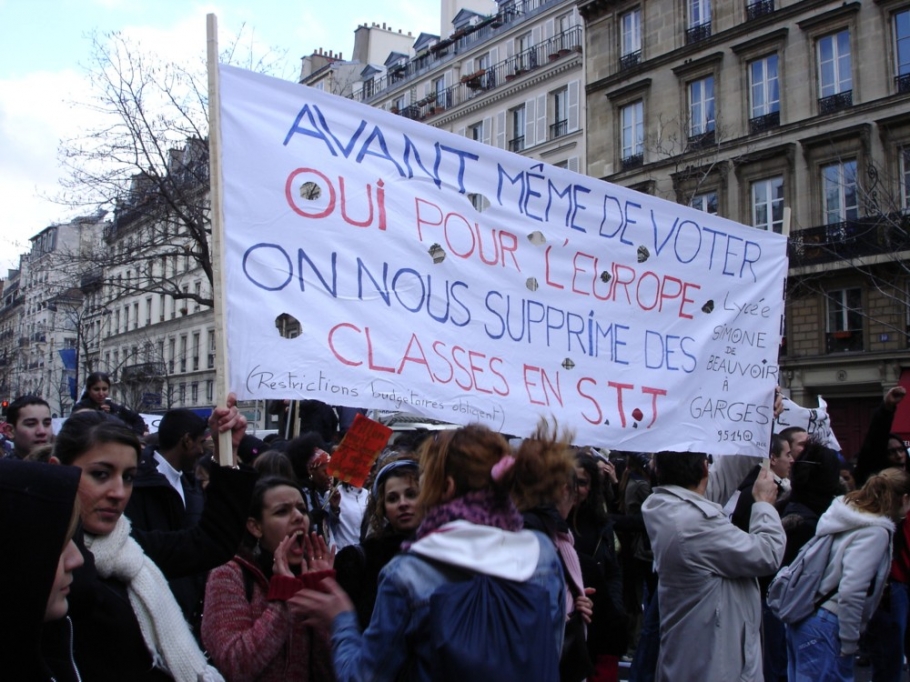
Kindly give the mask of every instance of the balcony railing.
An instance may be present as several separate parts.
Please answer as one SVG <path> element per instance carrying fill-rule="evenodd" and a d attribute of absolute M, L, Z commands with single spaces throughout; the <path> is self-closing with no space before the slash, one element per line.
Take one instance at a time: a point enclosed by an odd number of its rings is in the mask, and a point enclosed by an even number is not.
<path fill-rule="evenodd" d="M 521 152 L 524 148 L 524 136 L 520 136 L 509 140 L 509 151 L 514 152 Z"/>
<path fill-rule="evenodd" d="M 864 350 L 864 344 L 863 331 L 860 329 L 853 330 L 826 332 L 826 353 L 852 352 Z"/>
<path fill-rule="evenodd" d="M 818 99 L 819 114 L 823 115 L 833 113 L 853 106 L 852 97 L 852 90 L 848 90 L 826 97 Z"/>
<path fill-rule="evenodd" d="M 706 40 L 711 37 L 711 21 L 706 21 L 704 23 L 688 28 L 686 34 L 686 44 L 692 44 Z"/>
<path fill-rule="evenodd" d="M 166 376 L 165 365 L 163 362 L 146 362 L 126 366 L 121 369 L 121 373 L 120 380 L 123 382 L 140 381 Z"/>
<path fill-rule="evenodd" d="M 710 130 L 699 134 L 691 135 L 688 137 L 687 151 L 693 151 L 703 149 L 715 145 L 716 141 L 716 137 L 715 130 Z"/>
<path fill-rule="evenodd" d="M 554 123 L 550 125 L 550 139 L 555 139 L 563 136 L 567 134 L 568 130 L 568 120 L 562 120 Z"/>
<path fill-rule="evenodd" d="M 910 216 L 899 212 L 865 217 L 855 220 L 812 227 L 794 232 L 791 236 L 789 246 L 790 265 L 794 267 L 834 262 L 842 260 L 884 254 L 890 254 L 910 250 Z"/>
<path fill-rule="evenodd" d="M 621 163 L 621 167 L 623 171 L 639 167 L 643 165 L 643 153 L 630 155 L 622 158 Z"/>
<path fill-rule="evenodd" d="M 747 4 L 747 19 L 751 21 L 774 12 L 774 0 L 758 0 Z"/>
<path fill-rule="evenodd" d="M 641 49 L 620 56 L 620 70 L 622 71 L 627 70 L 636 66 L 641 62 Z"/>
<path fill-rule="evenodd" d="M 749 119 L 750 134 L 757 134 L 780 126 L 780 111 L 775 111 L 764 115 L 755 117 Z"/>
<path fill-rule="evenodd" d="M 470 100 L 482 92 L 498 87 L 542 66 L 579 52 L 583 49 L 583 30 L 581 26 L 575 26 L 526 50 L 488 67 L 463 76 L 463 81 L 435 93 L 434 102 L 425 97 L 396 112 L 419 120 L 440 113 L 442 109 L 459 105 Z M 359 101 L 370 102 L 392 89 L 398 88 L 414 77 L 424 74 L 441 60 L 432 60 L 422 67 L 415 66 L 419 59 L 415 58 L 395 72 L 390 71 L 386 76 L 373 79 L 371 87 L 354 94 L 352 98 Z"/>
<path fill-rule="evenodd" d="M 910 73 L 906 74 L 895 76 L 895 86 L 898 93 L 906 93 L 910 92 Z"/>

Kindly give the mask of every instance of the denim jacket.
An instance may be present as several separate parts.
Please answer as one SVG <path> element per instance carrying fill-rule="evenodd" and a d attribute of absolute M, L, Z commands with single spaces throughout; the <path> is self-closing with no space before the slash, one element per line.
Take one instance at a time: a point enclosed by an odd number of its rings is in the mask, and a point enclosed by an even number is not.
<path fill-rule="evenodd" d="M 431 594 L 439 587 L 451 581 L 466 579 L 464 569 L 544 587 L 548 595 L 553 624 L 553 646 L 561 652 L 565 626 L 564 579 L 561 565 L 552 542 L 541 532 L 524 530 L 516 533 L 457 521 L 443 526 L 436 532 L 413 544 L 409 551 L 394 558 L 382 571 L 375 608 L 368 628 L 361 635 L 355 612 L 345 612 L 335 618 L 332 628 L 333 656 L 338 682 L 402 680 L 431 682 L 431 654 L 426 628 Z M 423 560 L 422 556 L 434 559 L 433 563 Z"/>

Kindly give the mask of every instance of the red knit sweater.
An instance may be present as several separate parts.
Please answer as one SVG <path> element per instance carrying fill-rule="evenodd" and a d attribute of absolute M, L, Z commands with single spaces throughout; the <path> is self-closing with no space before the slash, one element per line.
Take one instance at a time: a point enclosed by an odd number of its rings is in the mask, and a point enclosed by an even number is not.
<path fill-rule="evenodd" d="M 305 627 L 298 621 L 294 621 L 284 600 L 303 587 L 313 587 L 333 571 L 306 574 L 296 579 L 273 577 L 271 586 L 259 569 L 241 557 L 235 557 L 232 561 L 212 571 L 207 581 L 202 626 L 203 643 L 213 662 L 228 682 L 332 682 L 334 678 L 328 634 Z M 242 565 L 254 575 L 252 598 L 247 600 Z"/>

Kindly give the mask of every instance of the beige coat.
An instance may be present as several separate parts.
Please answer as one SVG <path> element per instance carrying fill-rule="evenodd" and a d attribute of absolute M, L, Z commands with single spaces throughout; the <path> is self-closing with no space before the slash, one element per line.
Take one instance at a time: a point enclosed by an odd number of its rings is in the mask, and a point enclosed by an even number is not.
<path fill-rule="evenodd" d="M 757 502 L 752 507 L 749 534 L 732 525 L 719 505 L 694 492 L 675 486 L 656 487 L 644 504 L 642 510 L 654 554 L 659 580 L 658 594 L 661 625 L 661 644 L 657 679 L 663 682 L 762 682 L 760 593 L 756 577 L 775 573 L 782 561 L 786 538 L 778 514 L 771 504 Z"/>

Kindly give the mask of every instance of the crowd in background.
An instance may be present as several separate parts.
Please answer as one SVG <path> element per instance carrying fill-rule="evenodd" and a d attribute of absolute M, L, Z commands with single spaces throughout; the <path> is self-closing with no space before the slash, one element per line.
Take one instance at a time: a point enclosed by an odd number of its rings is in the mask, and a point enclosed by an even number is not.
<path fill-rule="evenodd" d="M 109 378 L 93 374 L 79 407 L 54 437 L 47 402 L 27 395 L 12 402 L 2 434 L 10 447 L 0 462 L 0 530 L 7 556 L 1 564 L 4 615 L 0 643 L 0 668 L 17 680 L 283 680 L 549 680 L 606 682 L 617 679 L 624 659 L 630 681 L 851 680 L 856 661 L 871 663 L 874 680 L 901 680 L 910 603 L 910 529 L 904 521 L 910 506 L 907 448 L 890 427 L 905 390 L 894 387 L 875 412 L 861 451 L 848 460 L 795 427 L 773 437 L 766 466 L 759 458 L 670 452 L 640 453 L 573 444 L 572 434 L 543 421 L 533 435 L 511 440 L 480 425 L 397 435 L 377 459 L 363 488 L 334 481 L 328 473 L 333 448 L 345 429 L 327 405 L 307 404 L 311 430 L 287 439 L 289 428 L 265 441 L 246 435 L 246 422 L 231 399 L 206 420 L 186 409 L 167 411 L 156 434 L 147 434 L 140 416 L 108 400 Z M 768 595 L 773 577 L 815 538 L 827 536 L 831 544 L 809 615 L 792 624 L 782 621 Z M 218 432 L 231 433 L 230 466 L 218 465 Z M 296 407 L 278 404 L 283 419 L 302 419 Z"/>

